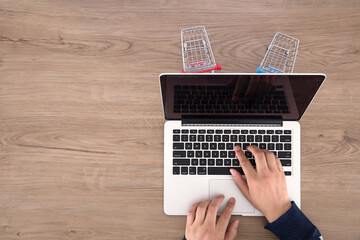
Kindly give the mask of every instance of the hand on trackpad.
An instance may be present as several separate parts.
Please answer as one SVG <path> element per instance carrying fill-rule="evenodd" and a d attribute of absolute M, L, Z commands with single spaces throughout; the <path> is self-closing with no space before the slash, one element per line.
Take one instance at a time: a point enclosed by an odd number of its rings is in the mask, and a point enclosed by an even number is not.
<path fill-rule="evenodd" d="M 236 201 L 235 207 L 233 211 L 234 214 L 250 213 L 254 213 L 255 209 L 247 200 L 242 194 L 233 180 L 209 180 L 210 192 L 209 190 L 210 199 L 212 199 L 218 195 L 222 193 L 225 197 L 224 201 L 221 204 L 218 213 L 221 213 L 224 209 L 228 200 L 232 197 L 234 197 Z"/>

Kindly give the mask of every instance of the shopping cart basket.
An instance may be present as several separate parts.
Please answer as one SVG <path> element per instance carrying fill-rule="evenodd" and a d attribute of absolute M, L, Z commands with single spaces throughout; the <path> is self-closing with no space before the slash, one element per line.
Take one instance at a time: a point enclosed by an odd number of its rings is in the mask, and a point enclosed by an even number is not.
<path fill-rule="evenodd" d="M 183 67 L 182 72 L 202 73 L 217 70 L 221 70 L 220 64 L 216 63 L 215 60 L 206 30 L 204 26 L 196 26 L 198 27 L 187 28 L 181 30 L 182 53 L 183 59 Z"/>
<path fill-rule="evenodd" d="M 293 37 L 278 32 L 275 35 L 269 47 L 268 48 L 264 58 L 261 63 L 256 72 L 259 73 L 292 73 L 294 67 L 299 44 L 299 40 Z"/>

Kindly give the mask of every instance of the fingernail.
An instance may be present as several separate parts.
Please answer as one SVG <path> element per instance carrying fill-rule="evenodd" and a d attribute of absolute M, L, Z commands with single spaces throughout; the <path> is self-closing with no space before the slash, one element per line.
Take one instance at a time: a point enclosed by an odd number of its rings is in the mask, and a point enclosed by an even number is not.
<path fill-rule="evenodd" d="M 234 169 L 230 169 L 230 174 L 231 172 L 232 176 L 235 176 L 235 170 Z"/>
<path fill-rule="evenodd" d="M 240 151 L 240 148 L 237 144 L 234 148 L 235 151 Z"/>
<path fill-rule="evenodd" d="M 224 197 L 224 195 L 222 194 L 220 194 L 216 197 Z"/>
<path fill-rule="evenodd" d="M 233 197 L 229 199 L 229 203 L 235 203 L 235 197 L 234 199 Z"/>
<path fill-rule="evenodd" d="M 235 227 L 236 228 L 238 228 L 239 222 L 239 220 L 236 220 Z"/>

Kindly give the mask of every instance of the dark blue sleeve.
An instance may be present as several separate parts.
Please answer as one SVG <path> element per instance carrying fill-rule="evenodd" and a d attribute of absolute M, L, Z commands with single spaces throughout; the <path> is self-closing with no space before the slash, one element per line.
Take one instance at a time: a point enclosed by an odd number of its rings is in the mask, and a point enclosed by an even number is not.
<path fill-rule="evenodd" d="M 321 235 L 318 229 L 311 222 L 301 211 L 293 201 L 292 203 L 292 207 L 285 213 L 272 223 L 267 224 L 264 228 L 269 230 L 279 237 L 280 240 L 317 240 L 322 239 Z"/>

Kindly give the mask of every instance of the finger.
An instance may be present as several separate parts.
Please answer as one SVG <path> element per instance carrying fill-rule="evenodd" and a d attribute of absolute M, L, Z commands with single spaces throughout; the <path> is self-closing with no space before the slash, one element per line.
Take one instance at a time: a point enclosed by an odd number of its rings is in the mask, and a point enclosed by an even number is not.
<path fill-rule="evenodd" d="M 271 152 L 267 150 L 263 150 L 264 154 L 265 153 L 267 164 L 270 170 L 273 171 L 278 170 L 278 168 L 276 164 L 276 162 L 275 155 Z"/>
<path fill-rule="evenodd" d="M 193 224 L 194 220 L 195 220 L 195 216 L 196 210 L 199 205 L 202 202 L 200 201 L 198 202 L 197 202 L 191 206 L 188 212 L 187 216 L 187 220 L 186 224 L 189 225 Z"/>
<path fill-rule="evenodd" d="M 245 88 L 248 83 L 248 80 L 244 78 L 241 78 L 239 77 L 236 82 L 236 84 L 233 94 L 232 101 L 239 101 L 242 93 L 243 92 Z"/>
<path fill-rule="evenodd" d="M 257 89 L 262 86 L 260 86 L 260 78 L 263 76 L 252 76 L 250 80 L 249 85 L 246 92 L 245 91 L 244 98 L 248 100 L 255 98 L 255 97 L 257 94 L 258 90 Z"/>
<path fill-rule="evenodd" d="M 217 227 L 221 230 L 219 231 L 225 232 L 231 217 L 231 215 L 235 205 L 235 198 L 230 198 L 224 210 L 219 218 L 218 222 L 217 223 Z"/>
<path fill-rule="evenodd" d="M 220 205 L 224 199 L 224 195 L 219 195 L 212 200 L 211 201 L 208 207 L 208 211 L 207 212 L 205 221 L 210 223 L 214 225 L 215 227 L 216 222 L 216 218 L 218 210 L 220 206 Z"/>
<path fill-rule="evenodd" d="M 239 220 L 238 219 L 232 223 L 229 227 L 227 233 L 226 232 L 224 240 L 231 240 L 235 239 L 236 235 L 237 235 L 237 231 L 239 223 Z"/>
<path fill-rule="evenodd" d="M 247 178 L 252 176 L 253 175 L 257 174 L 256 173 L 253 167 L 250 162 L 244 154 L 240 147 L 237 144 L 234 148 L 234 150 L 238 159 L 239 159 L 240 163 L 245 175 Z"/>
<path fill-rule="evenodd" d="M 209 205 L 211 201 L 210 200 L 206 200 L 206 201 L 201 202 L 197 208 L 196 213 L 196 215 L 194 223 L 202 224 L 204 222 L 208 206 Z"/>
<path fill-rule="evenodd" d="M 256 167 L 257 171 L 264 171 L 268 170 L 267 162 L 266 161 L 266 157 L 264 151 L 263 151 L 257 147 L 253 145 L 249 146 L 247 148 L 248 152 L 249 151 L 254 155 L 255 159 Z"/>
<path fill-rule="evenodd" d="M 247 184 L 239 172 L 234 169 L 230 169 L 230 171 L 233 177 L 236 184 L 242 193 L 249 202 L 250 200 L 250 196 L 249 189 Z"/>
<path fill-rule="evenodd" d="M 283 170 L 281 162 L 279 158 L 277 157 L 275 157 L 275 161 L 278 169 L 279 169 L 280 172 L 283 172 Z"/>

